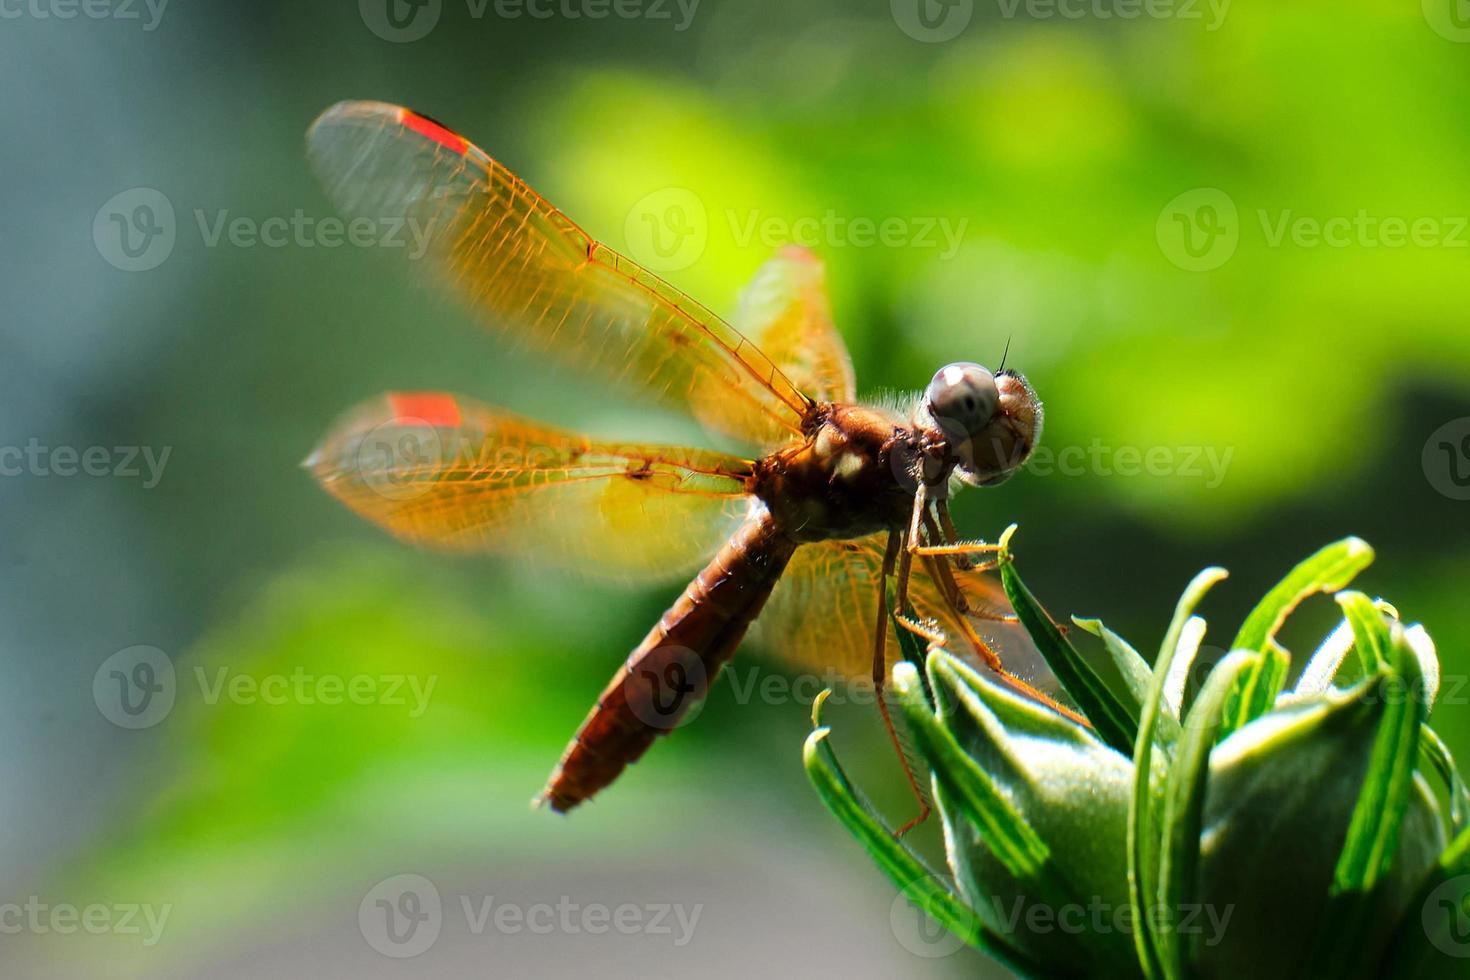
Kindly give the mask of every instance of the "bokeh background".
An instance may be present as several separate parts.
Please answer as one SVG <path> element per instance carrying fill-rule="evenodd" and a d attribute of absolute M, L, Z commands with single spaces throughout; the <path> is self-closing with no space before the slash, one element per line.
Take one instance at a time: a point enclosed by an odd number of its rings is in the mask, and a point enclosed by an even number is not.
<path fill-rule="evenodd" d="M 678 588 L 628 590 L 537 572 L 524 562 L 415 553 L 358 521 L 317 489 L 298 463 L 342 410 L 387 388 L 446 388 L 594 432 L 689 438 L 689 429 L 507 354 L 391 249 L 211 237 L 220 220 L 321 219 L 333 214 L 304 161 L 302 134 L 319 110 L 344 97 L 414 105 L 473 138 L 602 239 L 666 270 L 667 278 L 720 311 L 776 246 L 799 239 L 827 261 L 834 307 L 865 391 L 917 389 L 947 360 L 996 361 L 1006 343 L 1048 404 L 1045 446 L 1074 460 L 960 499 L 964 529 L 991 537 L 1015 520 L 1024 575 L 1055 613 L 1099 615 L 1145 650 L 1156 646 L 1179 588 L 1207 563 L 1233 570 L 1206 610 L 1223 644 L 1244 612 L 1296 559 L 1350 532 L 1380 552 L 1362 584 L 1427 626 L 1442 650 L 1448 696 L 1436 724 L 1462 758 L 1469 758 L 1470 560 L 1470 102 L 1470 27 L 1456 3 L 1050 4 L 1020 0 L 845 0 L 499 4 L 451 0 L 66 5 L 37 0 L 0 12 L 1 222 L 0 447 L 47 447 L 0 484 L 0 903 L 94 911 L 97 935 L 55 916 L 0 919 L 0 968 L 6 976 L 1004 976 L 978 956 L 935 941 L 814 798 L 798 763 L 808 712 L 801 698 L 738 698 L 721 684 L 697 723 L 662 744 L 604 798 L 566 821 L 527 806 L 597 691 Z M 388 878 L 422 875 L 442 899 L 438 939 L 413 959 L 383 956 L 359 922 Z M 434 684 L 425 703 L 327 704 L 293 693 L 279 705 L 208 691 L 222 678 L 297 677 Z M 696 924 L 638 931 L 474 927 L 488 908 L 678 906 Z M 838 745 L 876 801 L 899 819 L 908 807 L 871 708 L 835 708 Z M 174 670 L 172 708 L 127 717 L 106 706 L 112 656 L 123 656 Z M 1336 621 L 1326 600 L 1306 607 L 1287 639 L 1301 653 Z M 60 448 L 102 448 L 109 476 L 68 475 Z M 147 447 L 163 470 L 130 477 L 126 447 Z M 748 652 L 740 677 L 790 677 Z M 1153 473 L 1128 458 L 1156 449 Z"/>

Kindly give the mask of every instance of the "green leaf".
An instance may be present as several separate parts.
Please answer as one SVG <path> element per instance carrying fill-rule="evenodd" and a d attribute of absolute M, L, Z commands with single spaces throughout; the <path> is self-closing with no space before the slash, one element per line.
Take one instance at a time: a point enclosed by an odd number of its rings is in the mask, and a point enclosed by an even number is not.
<path fill-rule="evenodd" d="M 1001 538 L 999 564 L 1003 587 L 1016 614 L 1061 684 L 1093 726 L 1102 740 L 1125 755 L 1130 753 L 1137 730 L 1137 719 L 1130 714 L 1128 706 L 1111 690 L 1059 630 L 1052 619 L 1026 587 L 1015 570 L 1013 558 L 1009 550 L 1009 541 L 1015 529 L 1013 524 Z"/>
<path fill-rule="evenodd" d="M 1398 980 L 1457 980 L 1465 974 L 1465 954 L 1469 952 L 1470 928 L 1470 828 L 1465 828 L 1449 845 L 1406 904 L 1408 911 L 1399 922 L 1380 975 Z"/>
<path fill-rule="evenodd" d="M 1127 641 L 1103 624 L 1100 619 L 1090 619 L 1073 616 L 1073 623 L 1081 629 L 1101 639 L 1107 652 L 1123 681 L 1129 700 L 1125 702 L 1126 710 L 1135 721 L 1142 716 L 1142 707 L 1146 700 L 1152 683 L 1152 672 L 1147 662 Z M 1178 737 L 1179 729 L 1176 720 L 1171 714 L 1161 721 L 1160 734 L 1170 745 Z"/>
<path fill-rule="evenodd" d="M 1445 786 L 1450 805 L 1449 827 L 1452 837 L 1464 830 L 1470 817 L 1470 790 L 1461 776 L 1449 748 L 1429 725 L 1425 724 L 1421 729 L 1421 751 L 1430 765 L 1439 775 Z"/>
<path fill-rule="evenodd" d="M 959 736 L 967 720 L 958 711 L 961 707 L 973 718 L 987 711 L 1009 732 L 1082 747 L 1102 746 L 1092 730 L 988 677 L 974 666 L 943 650 L 936 650 L 930 657 L 928 675 L 942 721 Z M 957 697 L 963 704 L 955 704 Z"/>
<path fill-rule="evenodd" d="M 1251 668 L 1260 655 L 1249 651 L 1235 651 L 1215 666 L 1189 712 L 1167 779 L 1161 838 L 1158 901 L 1163 909 L 1179 914 L 1196 903 L 1204 803 L 1209 770 L 1209 758 L 1224 709 L 1225 701 L 1239 673 Z M 1190 953 L 1180 932 L 1172 928 L 1155 934 L 1163 975 L 1172 978 L 1186 976 Z"/>
<path fill-rule="evenodd" d="M 1227 702 L 1225 719 L 1220 732 L 1222 739 L 1271 708 L 1284 683 L 1289 662 L 1286 652 L 1275 642 L 1275 635 L 1291 612 L 1308 597 L 1319 592 L 1335 592 L 1343 588 L 1374 559 L 1373 549 L 1365 542 L 1354 536 L 1327 546 L 1300 564 L 1269 592 L 1247 617 L 1231 648 L 1260 651 L 1267 655 L 1258 667 L 1240 677 Z"/>
<path fill-rule="evenodd" d="M 1357 801 L 1334 877 L 1333 889 L 1337 892 L 1371 890 L 1386 871 L 1393 858 L 1397 846 L 1399 830 L 1408 801 L 1419 750 L 1419 735 L 1427 711 L 1418 694 L 1419 665 L 1416 656 L 1400 636 L 1393 653 L 1392 672 L 1382 677 L 1378 684 L 1379 695 L 1387 702 L 1377 730 L 1369 768 Z"/>
<path fill-rule="evenodd" d="M 1369 933 L 1372 919 L 1381 915 L 1380 882 L 1385 878 L 1397 853 L 1400 831 L 1409 803 L 1419 751 L 1419 736 L 1428 709 L 1418 695 L 1419 664 L 1398 629 L 1389 668 L 1372 680 L 1364 697 L 1381 705 L 1368 767 L 1349 824 L 1330 887 L 1328 925 L 1319 942 L 1318 957 L 1328 975 L 1343 975 L 1361 958 L 1359 937 Z"/>
<path fill-rule="evenodd" d="M 1009 947 L 1003 937 L 986 926 L 974 911 L 943 885 L 940 879 L 895 838 L 892 832 L 856 794 L 828 741 L 830 729 L 818 726 L 807 738 L 803 752 L 803 761 L 810 780 L 826 806 L 860 843 L 894 884 L 932 918 L 969 945 L 985 952 L 1022 976 L 1045 977 L 1055 975 Z"/>
<path fill-rule="evenodd" d="M 1380 610 L 1366 594 L 1356 591 L 1344 591 L 1335 597 L 1352 629 L 1354 637 L 1354 642 L 1364 674 L 1369 675 L 1388 667 L 1392 646 L 1389 624 Z"/>
<path fill-rule="evenodd" d="M 1160 716 L 1166 713 L 1163 704 L 1170 665 L 1178 650 L 1185 626 L 1207 591 L 1229 574 L 1221 568 L 1210 568 L 1198 574 L 1181 596 L 1162 645 L 1133 749 L 1134 785 L 1128 828 L 1130 895 L 1135 930 L 1134 937 L 1139 959 L 1148 977 L 1165 976 L 1157 938 L 1151 930 L 1147 904 L 1158 891 L 1158 859 L 1159 837 L 1155 825 L 1159 802 L 1154 791 L 1153 756 Z"/>
<path fill-rule="evenodd" d="M 899 664 L 893 672 L 893 687 L 917 748 L 943 789 L 977 828 L 992 852 L 1011 874 L 1019 878 L 1042 880 L 1046 874 L 1050 852 L 1045 843 L 1016 808 L 1010 803 L 991 778 L 958 744 L 948 729 L 941 725 L 928 704 L 917 672 L 908 664 Z"/>

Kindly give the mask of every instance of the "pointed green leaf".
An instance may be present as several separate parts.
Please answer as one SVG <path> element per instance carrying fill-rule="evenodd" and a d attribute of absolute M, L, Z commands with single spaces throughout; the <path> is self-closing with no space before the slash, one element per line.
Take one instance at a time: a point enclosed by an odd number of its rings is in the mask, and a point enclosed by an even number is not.
<path fill-rule="evenodd" d="M 1352 629 L 1355 645 L 1364 674 L 1369 675 L 1388 666 L 1392 644 L 1388 622 L 1381 611 L 1367 595 L 1358 591 L 1344 591 L 1335 597 Z"/>
<path fill-rule="evenodd" d="M 1125 754 L 1130 754 L 1137 730 L 1137 718 L 1130 714 L 1128 705 L 1113 692 L 1059 630 L 1050 616 L 1025 586 L 1015 569 L 1008 545 L 1014 526 L 1001 538 L 1000 569 L 1003 586 L 1016 614 L 1061 684 L 1105 743 Z"/>
<path fill-rule="evenodd" d="M 1148 905 L 1158 890 L 1158 862 L 1159 836 L 1156 824 L 1160 802 L 1154 787 L 1153 757 L 1160 717 L 1164 712 L 1164 691 L 1172 661 L 1178 650 L 1185 626 L 1207 591 L 1229 574 L 1222 568 L 1210 568 L 1198 574 L 1181 596 L 1163 642 L 1134 746 L 1134 787 L 1128 830 L 1130 893 L 1134 922 L 1138 924 L 1133 937 L 1147 977 L 1165 976 L 1158 940 L 1149 927 Z"/>
<path fill-rule="evenodd" d="M 887 826 L 856 794 L 828 741 L 830 730 L 820 726 L 809 735 L 804 746 L 803 759 L 808 776 L 826 806 L 862 845 L 890 880 L 933 919 L 968 944 L 989 954 L 1014 971 L 1025 976 L 1048 976 L 1047 971 L 1010 948 L 1003 937 L 986 927 L 974 911 L 944 886 L 939 878 L 900 843 Z"/>
<path fill-rule="evenodd" d="M 1374 559 L 1373 549 L 1359 538 L 1347 538 L 1324 548 L 1300 564 L 1269 592 L 1247 617 L 1231 648 L 1266 652 L 1266 657 L 1256 669 L 1241 676 L 1227 703 L 1225 720 L 1220 732 L 1221 740 L 1270 708 L 1283 688 L 1290 657 L 1275 641 L 1275 635 L 1291 612 L 1305 599 L 1318 592 L 1335 592 L 1343 588 Z"/>
<path fill-rule="evenodd" d="M 1450 805 L 1450 835 L 1457 835 L 1464 830 L 1470 817 L 1470 790 L 1461 776 L 1449 748 L 1431 727 L 1426 724 L 1421 729 L 1421 751 L 1430 765 L 1439 775 L 1445 786 Z"/>
<path fill-rule="evenodd" d="M 1385 701 L 1363 787 L 1360 791 L 1334 877 L 1333 889 L 1337 892 L 1371 890 L 1387 870 L 1396 850 L 1401 822 L 1408 803 L 1419 750 L 1419 736 L 1427 711 L 1420 697 L 1418 660 L 1399 632 L 1392 654 L 1392 671 L 1378 682 L 1378 693 Z"/>
<path fill-rule="evenodd" d="M 899 664 L 893 674 L 894 689 L 920 755 L 926 760 L 939 783 L 980 832 L 997 859 L 1016 877 L 1041 880 L 1046 873 L 1049 849 L 1019 811 L 1010 803 L 991 778 L 958 744 L 951 733 L 941 725 L 926 701 L 917 672 L 908 664 Z"/>
<path fill-rule="evenodd" d="M 1228 694 L 1240 672 L 1252 668 L 1260 655 L 1247 651 L 1235 651 L 1215 666 L 1187 716 L 1166 785 L 1164 814 L 1162 823 L 1158 905 L 1172 914 L 1181 914 L 1196 903 L 1201 836 L 1210 751 L 1214 744 Z M 1156 933 L 1163 974 L 1171 978 L 1186 976 L 1191 958 L 1184 934 L 1173 928 Z"/>

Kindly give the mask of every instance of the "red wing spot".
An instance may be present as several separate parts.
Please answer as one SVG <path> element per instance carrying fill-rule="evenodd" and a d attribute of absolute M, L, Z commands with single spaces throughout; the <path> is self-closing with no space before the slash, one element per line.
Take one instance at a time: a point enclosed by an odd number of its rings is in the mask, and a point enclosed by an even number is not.
<path fill-rule="evenodd" d="M 463 155 L 469 146 L 467 140 L 426 116 L 404 109 L 401 115 L 401 122 L 408 128 L 436 142 L 457 154 Z"/>
<path fill-rule="evenodd" d="M 396 393 L 388 396 L 393 419 L 405 420 L 418 419 L 436 427 L 456 427 L 461 424 L 462 416 L 456 399 L 452 396 L 435 393 Z"/>

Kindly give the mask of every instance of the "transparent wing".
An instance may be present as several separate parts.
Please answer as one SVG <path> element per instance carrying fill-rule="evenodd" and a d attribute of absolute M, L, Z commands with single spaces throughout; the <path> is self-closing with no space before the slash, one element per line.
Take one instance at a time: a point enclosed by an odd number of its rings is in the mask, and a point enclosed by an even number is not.
<path fill-rule="evenodd" d="M 870 677 L 884 552 L 887 532 L 852 541 L 830 541 L 800 546 L 757 622 L 757 638 L 763 647 L 796 669 L 815 672 L 835 670 L 853 678 Z M 955 570 L 955 575 L 974 614 L 968 617 L 976 632 L 999 654 L 1007 669 L 1025 680 L 1035 680 L 1044 688 L 1052 685 L 1042 659 L 1020 625 L 1002 619 L 1010 610 L 998 581 L 980 572 Z M 984 662 L 966 643 L 964 634 L 940 591 L 921 563 L 913 564 L 908 596 L 919 618 L 935 620 L 948 636 L 948 649 L 983 668 Z M 886 651 L 889 669 L 901 655 L 891 621 L 885 619 L 888 634 Z"/>
<path fill-rule="evenodd" d="M 737 328 L 763 351 L 792 382 L 807 395 L 819 401 L 849 403 L 856 401 L 854 372 L 846 346 L 832 322 L 822 263 L 809 249 L 790 244 L 763 265 L 743 291 L 734 321 Z"/>
<path fill-rule="evenodd" d="M 427 118 L 397 106 L 371 102 L 343 102 L 326 111 L 308 130 L 308 151 L 329 194 L 345 213 L 399 226 L 408 242 L 425 236 L 430 260 L 454 285 L 489 327 L 503 332 L 512 341 L 689 412 L 711 430 L 759 446 L 774 446 L 799 434 L 811 403 L 759 348 L 718 317 L 637 264 L 596 241 L 503 166 L 468 141 Z"/>
<path fill-rule="evenodd" d="M 419 545 L 461 552 L 497 552 L 612 579 L 661 580 L 686 576 L 701 567 L 750 511 L 744 483 L 751 463 L 722 453 L 668 446 L 605 443 L 532 422 L 467 399 L 439 393 L 386 394 L 355 409 L 334 426 L 305 464 L 322 486 L 354 511 L 399 537 Z"/>

